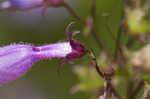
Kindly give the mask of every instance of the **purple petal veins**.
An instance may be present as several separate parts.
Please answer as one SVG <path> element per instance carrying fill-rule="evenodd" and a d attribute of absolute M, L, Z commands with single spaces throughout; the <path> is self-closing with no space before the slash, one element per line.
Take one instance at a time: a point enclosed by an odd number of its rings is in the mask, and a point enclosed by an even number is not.
<path fill-rule="evenodd" d="M 27 71 L 29 70 L 33 63 L 35 63 L 37 61 L 48 58 L 61 58 L 66 57 L 67 54 L 72 52 L 71 46 L 70 46 L 69 42 L 64 42 L 60 43 L 53 44 L 37 47 L 36 47 L 28 45 L 19 45 L 21 44 L 15 45 L 10 45 L 5 47 L 1 47 L 0 50 L 0 85 L 4 83 L 8 82 L 17 78 L 21 76 Z"/>
<path fill-rule="evenodd" d="M 32 64 L 40 60 L 46 59 L 49 58 L 63 58 L 65 59 L 61 62 L 61 66 L 62 65 L 72 60 L 81 58 L 86 52 L 84 45 L 79 42 L 74 40 L 72 37 L 72 34 L 73 36 L 75 32 L 69 32 L 69 27 L 70 29 L 71 24 L 70 24 L 66 31 L 69 42 L 63 42 L 41 46 L 37 47 L 29 45 L 20 44 L 16 44 L 3 47 L 0 47 L 0 85 L 4 84 L 10 81 L 14 80 L 19 77 L 23 75 L 31 68 Z"/>

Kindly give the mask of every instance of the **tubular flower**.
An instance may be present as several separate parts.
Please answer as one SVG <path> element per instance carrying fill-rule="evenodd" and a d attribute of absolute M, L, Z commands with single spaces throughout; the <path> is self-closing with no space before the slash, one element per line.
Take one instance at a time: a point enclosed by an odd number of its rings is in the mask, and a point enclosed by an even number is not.
<path fill-rule="evenodd" d="M 3 9 L 25 9 L 37 7 L 43 5 L 43 0 L 7 0 L 5 1 L 0 4 L 0 8 Z"/>
<path fill-rule="evenodd" d="M 5 1 L 0 3 L 0 8 L 1 10 L 6 9 L 13 10 L 13 9 L 17 10 L 21 10 L 26 9 L 35 8 L 41 6 L 48 5 L 49 6 L 50 5 L 56 7 L 62 6 L 64 3 L 64 1 L 62 0 L 7 0 Z"/>
<path fill-rule="evenodd" d="M 23 75 L 31 68 L 32 64 L 40 60 L 46 59 L 49 58 L 64 58 L 60 65 L 62 66 L 65 63 L 67 63 L 75 59 L 78 59 L 82 57 L 86 52 L 84 45 L 83 45 L 79 42 L 74 40 L 72 37 L 76 32 L 69 32 L 68 29 L 70 28 L 71 24 L 67 27 L 67 35 L 69 42 L 63 42 L 52 44 L 36 47 L 34 46 L 22 44 L 18 44 L 10 45 L 4 47 L 0 47 L 0 85 L 1 85 L 16 79 L 17 78 Z"/>

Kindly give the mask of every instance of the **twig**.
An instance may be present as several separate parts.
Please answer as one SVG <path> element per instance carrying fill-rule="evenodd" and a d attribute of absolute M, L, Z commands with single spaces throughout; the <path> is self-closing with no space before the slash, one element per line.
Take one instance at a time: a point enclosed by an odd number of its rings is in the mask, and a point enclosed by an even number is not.
<path fill-rule="evenodd" d="M 94 53 L 88 50 L 87 53 L 88 51 L 88 55 L 90 59 L 94 62 L 95 66 L 95 68 L 100 77 L 102 77 L 104 80 L 104 74 L 99 67 L 97 63 L 96 57 L 95 57 Z"/>
<path fill-rule="evenodd" d="M 95 67 L 99 75 L 103 78 L 104 78 L 104 75 L 98 66 L 96 62 L 96 64 Z"/>
<path fill-rule="evenodd" d="M 92 60 L 95 64 L 95 68 L 100 77 L 101 77 L 105 80 L 106 80 L 107 85 L 106 86 L 106 92 L 111 93 L 109 94 L 113 94 L 119 99 L 120 99 L 120 97 L 117 93 L 115 89 L 111 83 L 111 77 L 112 77 L 114 73 L 114 69 L 110 67 L 111 68 L 109 68 L 104 72 L 102 72 L 99 66 L 98 66 L 96 58 L 93 52 L 89 51 L 86 52 L 88 52 L 88 56 L 89 56 L 91 60 L 92 58 Z"/>

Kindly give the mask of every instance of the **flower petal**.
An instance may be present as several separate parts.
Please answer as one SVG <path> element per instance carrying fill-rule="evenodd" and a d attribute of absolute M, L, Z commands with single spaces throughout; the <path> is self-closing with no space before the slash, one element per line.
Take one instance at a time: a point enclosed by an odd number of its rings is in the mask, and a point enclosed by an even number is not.
<path fill-rule="evenodd" d="M 5 1 L 0 4 L 0 8 L 3 9 L 21 9 L 30 8 L 42 5 L 44 1 L 42 0 L 9 0 Z"/>
<path fill-rule="evenodd" d="M 9 45 L 11 46 L 1 47 L 0 50 L 0 85 L 1 85 L 12 80 L 13 80 L 22 75 L 31 67 L 32 63 L 34 63 L 35 60 L 34 59 L 32 55 L 32 48 L 31 46 L 23 45 Z"/>
<path fill-rule="evenodd" d="M 71 47 L 69 43 L 70 42 L 65 42 L 61 43 L 51 44 L 47 45 L 38 47 L 34 47 L 34 46 L 18 44 L 14 45 L 10 45 L 5 47 L 1 47 L 0 50 L 0 85 L 1 85 L 17 78 L 21 76 L 31 68 L 32 64 L 36 62 L 37 61 L 48 58 L 61 58 L 66 57 L 66 55 L 72 51 Z"/>
<path fill-rule="evenodd" d="M 38 47 L 35 47 L 34 51 L 35 49 L 35 54 L 34 54 L 36 57 L 37 58 L 41 60 L 41 59 L 50 58 L 63 58 L 67 56 L 67 54 L 71 53 L 72 51 L 72 50 L 71 46 L 69 42 L 60 42 L 62 43 L 51 44 Z"/>
<path fill-rule="evenodd" d="M 73 36 L 75 32 L 68 32 L 68 29 L 67 31 L 67 35 L 69 42 L 63 42 L 59 43 L 51 44 L 46 45 L 37 47 L 29 45 L 20 44 L 16 44 L 3 47 L 0 47 L 0 85 L 4 84 L 10 81 L 14 80 L 19 77 L 23 75 L 31 68 L 32 64 L 40 60 L 46 59 L 49 58 L 63 58 L 65 59 L 61 62 L 61 66 L 64 64 L 69 62 L 75 59 L 78 59 L 82 57 L 86 52 L 84 45 L 79 42 L 74 40 L 72 36 Z M 71 26 L 70 24 L 69 27 Z"/>

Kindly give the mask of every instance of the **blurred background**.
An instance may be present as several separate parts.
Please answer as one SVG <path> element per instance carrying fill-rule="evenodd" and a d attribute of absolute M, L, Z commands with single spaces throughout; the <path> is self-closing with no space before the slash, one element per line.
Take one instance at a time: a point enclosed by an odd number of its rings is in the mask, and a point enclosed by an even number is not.
<path fill-rule="evenodd" d="M 77 37 L 78 40 L 84 43 L 87 47 L 92 48 L 95 52 L 98 57 L 99 53 L 99 49 L 91 35 L 84 37 L 82 33 L 83 29 L 81 24 L 68 13 L 66 9 L 62 7 L 58 8 L 49 7 L 46 12 L 46 17 L 42 17 L 42 8 L 37 8 L 25 11 L 6 11 L 0 12 L 0 46 L 8 45 L 14 43 L 22 43 L 35 45 L 37 46 L 47 44 L 54 43 L 66 40 L 65 29 L 68 24 L 74 20 L 78 23 L 72 27 L 75 29 L 81 30 L 81 33 Z M 34 64 L 32 68 L 27 74 L 20 78 L 1 87 L 0 88 L 0 98 L 3 99 L 89 99 L 89 94 L 87 93 L 79 92 L 72 95 L 70 91 L 73 86 L 79 82 L 78 78 L 73 72 L 72 65 L 64 65 L 61 71 L 61 75 L 58 75 L 57 68 L 61 59 L 53 59 L 51 60 L 45 60 Z M 98 36 L 102 42 L 110 52 L 114 51 L 114 42 L 111 37 L 110 37 L 106 27 L 106 18 L 101 14 L 109 13 L 110 17 L 110 26 L 115 36 L 117 31 L 117 30 L 121 16 L 121 12 L 122 8 L 121 6 L 123 0 L 96 0 L 96 7 L 97 11 L 96 24 L 97 31 L 102 33 Z M 85 18 L 89 15 L 90 9 L 90 0 L 66 0 L 71 7 L 81 16 Z M 80 63 L 88 61 L 85 57 L 76 63 Z"/>

